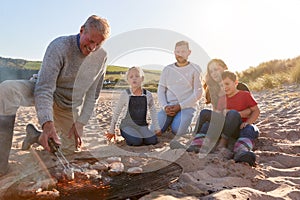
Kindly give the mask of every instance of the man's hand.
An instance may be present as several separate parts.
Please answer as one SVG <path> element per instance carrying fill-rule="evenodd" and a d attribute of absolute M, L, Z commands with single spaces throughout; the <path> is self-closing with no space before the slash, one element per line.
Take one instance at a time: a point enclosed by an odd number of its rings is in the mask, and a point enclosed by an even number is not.
<path fill-rule="evenodd" d="M 51 150 L 48 144 L 48 139 L 51 138 L 53 139 L 56 144 L 61 145 L 61 143 L 56 132 L 56 130 L 53 122 L 51 121 L 47 121 L 49 122 L 44 123 L 42 128 L 43 130 L 39 138 L 39 142 L 44 148 L 46 150 L 50 152 L 51 152 Z"/>
<path fill-rule="evenodd" d="M 71 128 L 68 133 L 68 138 L 72 138 L 73 135 L 74 137 L 75 143 L 75 147 L 78 148 L 80 148 L 82 144 L 81 136 L 83 135 L 83 130 L 84 124 L 83 124 L 79 122 L 74 122 L 76 123 L 73 123 Z"/>
<path fill-rule="evenodd" d="M 176 114 L 171 111 L 171 106 L 166 106 L 164 110 L 165 110 L 166 114 L 169 116 L 173 116 Z"/>
<path fill-rule="evenodd" d="M 175 104 L 177 105 L 174 105 L 171 107 L 173 112 L 175 112 L 177 114 L 181 109 L 180 104 Z"/>
<path fill-rule="evenodd" d="M 176 115 L 181 109 L 180 105 L 178 104 L 176 105 L 170 105 L 165 107 L 165 111 L 168 116 L 172 116 L 172 117 Z"/>

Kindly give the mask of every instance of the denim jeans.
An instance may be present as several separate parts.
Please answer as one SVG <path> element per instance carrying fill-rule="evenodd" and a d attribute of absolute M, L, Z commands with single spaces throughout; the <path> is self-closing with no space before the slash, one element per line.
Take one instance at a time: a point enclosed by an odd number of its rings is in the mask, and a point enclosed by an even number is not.
<path fill-rule="evenodd" d="M 228 111 L 225 118 L 222 114 L 214 112 L 214 111 L 206 109 L 204 109 L 200 112 L 200 116 L 197 122 L 196 129 L 196 133 L 204 133 L 206 134 L 209 128 L 209 126 L 213 126 L 213 124 L 218 124 L 219 126 L 222 125 L 222 129 L 221 129 L 223 134 L 228 137 L 233 137 L 237 138 L 238 136 L 239 127 L 242 122 L 240 115 L 237 111 L 233 110 Z"/>
<path fill-rule="evenodd" d="M 259 130 L 257 126 L 253 124 L 248 124 L 246 127 L 241 130 L 240 129 L 239 138 L 248 138 L 252 140 L 252 141 L 258 138 L 259 134 Z"/>
<path fill-rule="evenodd" d="M 226 115 L 225 120 L 224 126 L 222 132 L 222 136 L 228 139 L 228 138 L 237 139 L 239 136 L 240 130 L 240 126 L 242 122 L 241 116 L 240 115 L 237 111 L 233 110 L 229 110 Z"/>
<path fill-rule="evenodd" d="M 200 114 L 195 127 L 195 131 L 193 132 L 198 133 L 207 133 L 209 125 L 210 120 L 211 118 L 212 110 L 206 109 L 204 109 L 200 111 Z"/>
<path fill-rule="evenodd" d="M 223 115 L 207 109 L 203 109 L 200 113 L 199 119 L 198 119 L 195 131 L 197 132 L 195 133 L 203 133 L 205 134 L 210 133 L 211 137 L 217 137 L 221 135 L 225 138 L 228 139 L 229 145 L 234 143 L 237 139 L 242 137 L 244 138 L 248 138 L 252 140 L 256 139 L 258 137 L 259 133 L 258 129 L 255 125 L 251 124 L 247 125 L 246 127 L 241 130 L 240 127 L 242 120 L 240 115 L 237 111 L 233 110 L 228 111 L 225 118 L 224 117 Z M 220 126 L 222 126 L 222 128 L 220 131 Z"/>
<path fill-rule="evenodd" d="M 150 145 L 154 145 L 158 143 L 158 141 L 157 136 L 150 131 L 147 126 L 140 126 L 138 131 L 134 128 L 129 126 L 127 126 L 120 129 L 121 133 L 121 135 L 125 140 L 127 145 L 132 146 Z"/>
<path fill-rule="evenodd" d="M 169 126 L 171 126 L 172 132 L 173 134 L 178 135 L 183 135 L 187 133 L 190 125 L 195 114 L 196 109 L 194 108 L 187 108 L 179 111 L 175 116 L 171 117 L 172 116 L 167 116 L 164 110 L 160 110 L 158 113 L 158 119 L 159 125 L 163 133 L 164 132 L 165 132 Z"/>

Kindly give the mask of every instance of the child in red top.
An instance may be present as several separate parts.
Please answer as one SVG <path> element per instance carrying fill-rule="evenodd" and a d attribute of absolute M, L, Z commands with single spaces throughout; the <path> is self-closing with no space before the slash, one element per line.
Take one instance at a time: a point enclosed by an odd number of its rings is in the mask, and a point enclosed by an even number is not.
<path fill-rule="evenodd" d="M 204 85 L 206 101 L 206 104 L 212 103 L 212 109 L 202 109 L 199 116 L 194 130 L 195 136 L 187 149 L 188 152 L 192 152 L 199 153 L 201 148 L 204 147 L 201 151 L 207 152 L 213 149 L 214 146 L 218 141 L 222 132 L 236 132 L 236 136 L 240 129 L 239 130 L 240 117 L 248 117 L 251 112 L 249 108 L 238 112 L 233 110 L 224 115 L 221 111 L 226 108 L 226 96 L 223 87 L 222 79 L 221 74 L 228 68 L 224 61 L 220 59 L 212 59 L 207 66 L 207 72 Z M 248 87 L 244 84 L 239 82 L 236 89 L 240 90 L 249 91 Z M 175 148 L 186 148 L 185 146 L 176 144 L 172 146 Z M 233 144 L 228 145 L 233 147 Z M 206 140 L 207 137 L 210 140 Z"/>
<path fill-rule="evenodd" d="M 242 91 L 238 90 L 238 91 L 234 96 L 230 97 L 229 98 L 226 94 L 227 110 L 236 110 L 238 111 L 246 109 L 244 108 L 249 108 L 257 106 L 257 102 L 253 99 L 252 95 L 250 95 L 250 93 L 246 91 Z M 242 118 L 243 122 L 247 121 L 247 118 Z M 230 78 L 225 78 L 228 79 Z"/>
<path fill-rule="evenodd" d="M 253 146 L 253 140 L 257 138 L 259 133 L 257 128 L 254 124 L 258 117 L 260 113 L 257 103 L 253 97 L 249 92 L 245 91 L 241 91 L 236 88 L 238 82 L 235 73 L 228 71 L 224 71 L 222 74 L 223 85 L 226 96 L 226 109 L 222 112 L 225 113 L 237 111 L 238 112 L 247 108 L 251 110 L 250 115 L 246 118 L 241 119 L 239 125 L 240 130 L 237 135 L 236 132 L 223 132 L 220 139 L 219 143 L 218 148 L 227 147 L 229 140 L 233 139 L 237 139 L 236 143 L 235 141 L 233 152 L 234 152 L 234 160 L 237 162 L 248 162 L 252 167 L 255 163 L 256 155 L 252 152 Z"/>

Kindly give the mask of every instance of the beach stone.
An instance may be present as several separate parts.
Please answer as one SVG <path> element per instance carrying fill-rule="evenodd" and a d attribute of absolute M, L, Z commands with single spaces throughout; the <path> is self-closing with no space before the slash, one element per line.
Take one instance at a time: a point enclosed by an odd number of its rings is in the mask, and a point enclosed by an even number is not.
<path fill-rule="evenodd" d="M 127 172 L 131 174 L 138 174 L 143 172 L 143 169 L 140 167 L 132 167 L 128 169 Z"/>
<path fill-rule="evenodd" d="M 59 198 L 60 196 L 59 191 L 58 191 L 55 189 L 54 189 L 50 191 L 42 191 L 37 193 L 36 196 L 39 200 L 40 199 L 55 200 Z"/>
<path fill-rule="evenodd" d="M 90 166 L 91 169 L 99 170 L 100 171 L 104 171 L 108 170 L 109 166 L 109 164 L 105 161 L 99 161 L 101 162 L 97 162 Z"/>
<path fill-rule="evenodd" d="M 108 172 L 109 174 L 109 175 L 113 176 L 121 174 L 123 171 L 124 173 L 124 164 L 120 162 L 114 162 L 110 164 L 109 167 L 110 168 Z"/>
<path fill-rule="evenodd" d="M 110 157 L 106 159 L 106 163 L 107 161 L 109 164 L 115 162 L 121 162 L 121 157 Z"/>
<path fill-rule="evenodd" d="M 189 195 L 196 196 L 202 196 L 207 194 L 207 192 L 202 190 L 195 186 L 190 184 L 185 184 L 183 185 L 182 186 L 182 192 Z"/>

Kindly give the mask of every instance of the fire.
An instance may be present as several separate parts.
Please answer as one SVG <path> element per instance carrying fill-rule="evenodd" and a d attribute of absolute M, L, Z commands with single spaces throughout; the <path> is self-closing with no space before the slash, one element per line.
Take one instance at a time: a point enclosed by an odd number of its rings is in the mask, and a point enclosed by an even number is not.
<path fill-rule="evenodd" d="M 68 180 L 66 176 L 63 176 L 58 179 L 57 188 L 57 189 L 60 193 L 61 196 L 68 196 L 73 194 L 77 192 L 75 191 L 80 191 L 80 193 L 85 193 L 100 192 L 104 194 L 106 190 L 107 191 L 111 188 L 109 183 L 100 177 L 99 178 L 89 177 L 85 174 L 81 172 L 75 172 L 74 179 L 72 180 Z"/>

